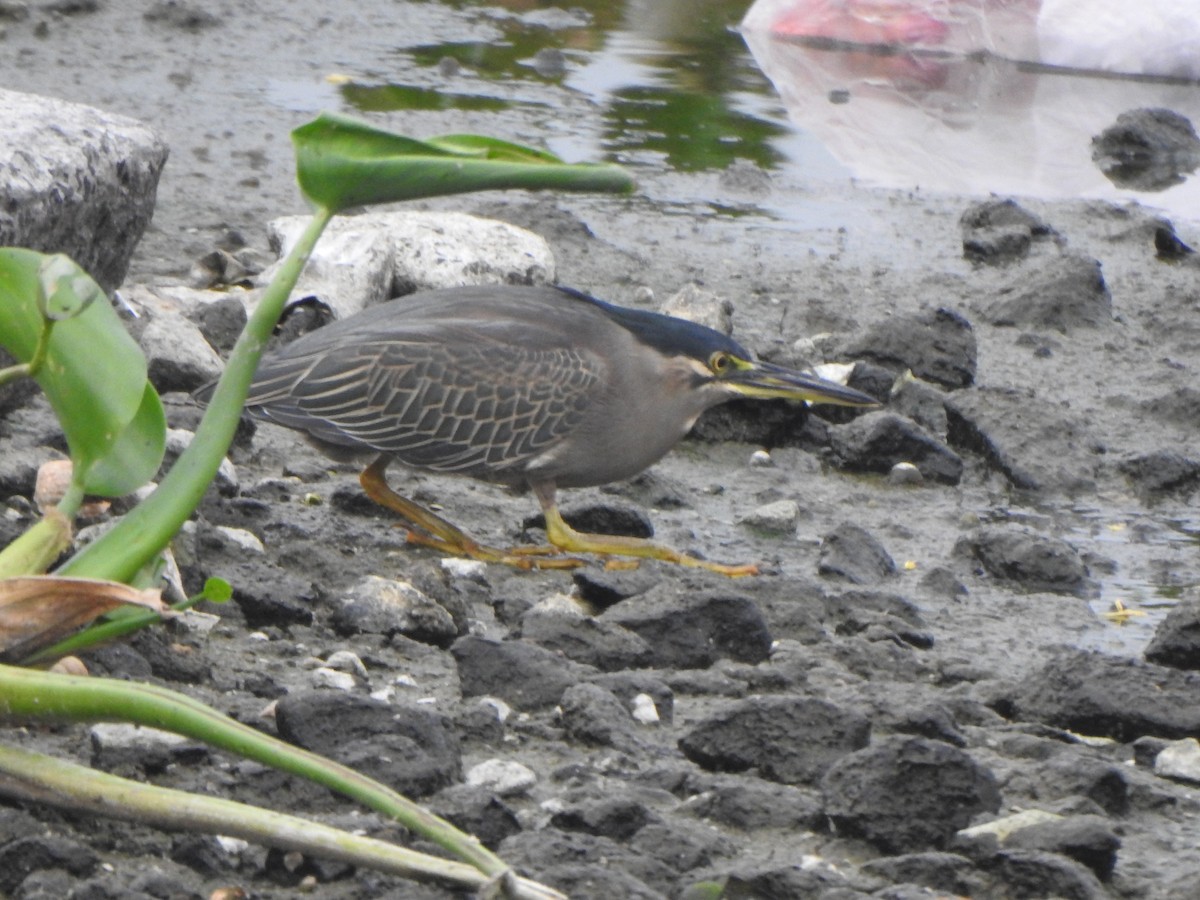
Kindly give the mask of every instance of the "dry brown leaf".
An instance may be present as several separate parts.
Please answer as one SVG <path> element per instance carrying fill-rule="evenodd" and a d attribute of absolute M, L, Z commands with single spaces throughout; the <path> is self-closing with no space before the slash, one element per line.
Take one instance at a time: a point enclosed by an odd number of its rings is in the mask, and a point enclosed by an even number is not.
<path fill-rule="evenodd" d="M 102 615 L 124 605 L 137 605 L 161 614 L 172 612 L 162 603 L 160 590 L 154 589 L 140 590 L 120 583 L 95 579 L 48 576 L 24 576 L 0 580 L 0 662 L 17 661 L 72 634 Z"/>

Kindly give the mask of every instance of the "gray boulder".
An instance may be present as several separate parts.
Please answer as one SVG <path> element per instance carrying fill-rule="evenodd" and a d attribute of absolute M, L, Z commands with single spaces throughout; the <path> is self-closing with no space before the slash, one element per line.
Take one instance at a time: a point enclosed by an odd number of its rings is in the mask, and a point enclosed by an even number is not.
<path fill-rule="evenodd" d="M 107 293 L 123 282 L 133 253 L 153 215 L 159 176 L 169 153 L 166 145 L 151 128 L 137 121 L 78 104 L 0 89 L 0 194 L 0 246 L 18 246 L 49 253 L 64 252 L 85 269 Z"/>

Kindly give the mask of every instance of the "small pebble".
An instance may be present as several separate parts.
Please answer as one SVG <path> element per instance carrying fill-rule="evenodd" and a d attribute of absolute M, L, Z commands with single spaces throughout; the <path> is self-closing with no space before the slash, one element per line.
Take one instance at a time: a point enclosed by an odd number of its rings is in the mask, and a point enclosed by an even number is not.
<path fill-rule="evenodd" d="M 657 707 L 652 698 L 648 694 L 642 693 L 633 697 L 633 709 L 631 715 L 635 720 L 644 725 L 656 724 L 660 722 L 660 718 Z"/>
<path fill-rule="evenodd" d="M 365 678 L 368 674 L 365 666 L 358 655 L 348 650 L 341 650 L 330 654 L 324 663 L 328 668 L 344 672 L 348 672 Z"/>
<path fill-rule="evenodd" d="M 60 674 L 86 677 L 90 674 L 85 664 L 78 657 L 72 656 L 67 656 L 58 660 L 51 666 L 49 671 Z"/>
<path fill-rule="evenodd" d="M 826 380 L 840 384 L 846 385 L 857 363 L 825 363 L 813 367 L 814 373 Z"/>
<path fill-rule="evenodd" d="M 578 599 L 564 593 L 557 593 L 547 597 L 535 604 L 532 610 L 541 613 L 551 613 L 576 618 L 582 617 L 585 613 Z"/>
<path fill-rule="evenodd" d="M 921 485 L 924 480 L 922 473 L 915 465 L 909 462 L 901 462 L 894 465 L 888 475 L 888 482 L 893 485 Z"/>
<path fill-rule="evenodd" d="M 174 618 L 173 623 L 175 628 L 185 633 L 196 635 L 207 635 L 221 620 L 220 616 L 208 613 L 200 612 L 193 609 L 184 612 Z"/>
<path fill-rule="evenodd" d="M 355 677 L 349 673 L 337 671 L 323 666 L 314 670 L 311 676 L 311 681 L 314 687 L 320 688 L 325 687 L 345 691 L 352 691 L 355 686 Z"/>
<path fill-rule="evenodd" d="M 259 538 L 248 530 L 226 526 L 216 526 L 216 530 L 220 532 L 233 546 L 245 552 L 260 555 L 265 553 L 265 547 Z"/>
<path fill-rule="evenodd" d="M 724 334 L 732 334 L 732 319 L 733 307 L 732 303 L 716 294 L 701 287 L 695 283 L 688 283 L 661 305 L 660 311 L 671 316 L 700 324 Z"/>
<path fill-rule="evenodd" d="M 762 449 L 754 451 L 750 457 L 750 463 L 751 467 L 765 468 L 773 466 L 774 462 L 769 452 Z"/>
<path fill-rule="evenodd" d="M 518 762 L 508 760 L 490 759 L 473 766 L 466 774 L 466 784 L 483 787 L 502 797 L 527 793 L 537 782 L 537 775 L 533 770 Z"/>
<path fill-rule="evenodd" d="M 221 835 L 216 835 L 213 839 L 216 844 L 226 853 L 233 855 L 238 855 L 248 850 L 250 845 L 248 841 L 240 838 Z"/>
<path fill-rule="evenodd" d="M 486 563 L 480 561 L 453 557 L 447 557 L 440 560 L 441 568 L 447 575 L 456 580 L 469 581 L 480 583 L 484 583 L 486 576 L 487 567 Z"/>
<path fill-rule="evenodd" d="M 1168 743 L 1155 758 L 1154 771 L 1159 776 L 1192 782 L 1200 784 L 1200 743 L 1193 737 Z"/>
<path fill-rule="evenodd" d="M 1040 823 L 1059 820 L 1064 818 L 1058 814 L 1036 809 L 1030 809 L 964 829 L 958 832 L 960 837 L 971 839 L 986 835 L 995 835 L 999 841 L 1003 841 L 1010 835 L 1024 828 Z"/>
<path fill-rule="evenodd" d="M 482 697 L 479 701 L 481 705 L 490 706 L 495 712 L 498 721 L 502 723 L 506 722 L 512 712 L 512 708 L 504 701 L 498 698 L 492 697 Z"/>
<path fill-rule="evenodd" d="M 26 498 L 19 495 L 14 495 L 6 500 L 5 518 L 13 520 L 23 518 L 36 516 L 38 513 L 31 502 Z"/>
<path fill-rule="evenodd" d="M 759 507 L 739 520 L 741 524 L 766 532 L 777 534 L 789 534 L 794 532 L 799 516 L 799 506 L 795 500 L 779 500 Z"/>
<path fill-rule="evenodd" d="M 45 510 L 58 504 L 62 499 L 71 483 L 73 470 L 71 460 L 49 460 L 38 467 L 33 500 L 39 510 Z"/>
<path fill-rule="evenodd" d="M 567 69 L 566 58 L 562 51 L 555 48 L 543 48 L 536 53 L 532 61 L 533 67 L 537 74 L 545 78 L 558 78 L 563 76 Z"/>
<path fill-rule="evenodd" d="M 186 744 L 193 739 L 175 733 L 147 726 L 133 725 L 125 723 L 113 723 L 101 722 L 92 726 L 89 733 L 94 748 L 110 751 L 119 748 L 130 748 L 144 750 L 155 748 L 163 748 L 169 750 Z"/>

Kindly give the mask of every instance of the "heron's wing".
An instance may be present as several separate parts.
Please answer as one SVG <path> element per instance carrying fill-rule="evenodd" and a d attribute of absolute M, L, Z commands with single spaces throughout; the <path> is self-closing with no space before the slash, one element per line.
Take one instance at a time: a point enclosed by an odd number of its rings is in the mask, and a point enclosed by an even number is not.
<path fill-rule="evenodd" d="M 367 339 L 331 354 L 327 348 L 266 360 L 256 375 L 246 407 L 258 417 L 307 432 L 315 438 L 340 445 L 391 453 L 409 465 L 476 475 L 498 474 L 518 468 L 566 437 L 578 425 L 602 380 L 602 364 L 593 356 L 566 346 L 524 346 L 495 341 L 398 339 L 393 334 L 385 339 Z"/>

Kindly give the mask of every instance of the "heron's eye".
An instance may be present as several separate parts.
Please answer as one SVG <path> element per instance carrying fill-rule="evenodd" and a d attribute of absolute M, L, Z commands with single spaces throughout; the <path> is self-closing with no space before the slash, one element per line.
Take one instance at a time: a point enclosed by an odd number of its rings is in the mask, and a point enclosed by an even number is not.
<path fill-rule="evenodd" d="M 733 366 L 731 357 L 727 353 L 720 351 L 716 351 L 710 356 L 709 363 L 710 370 L 716 375 L 723 375 L 730 371 Z"/>

